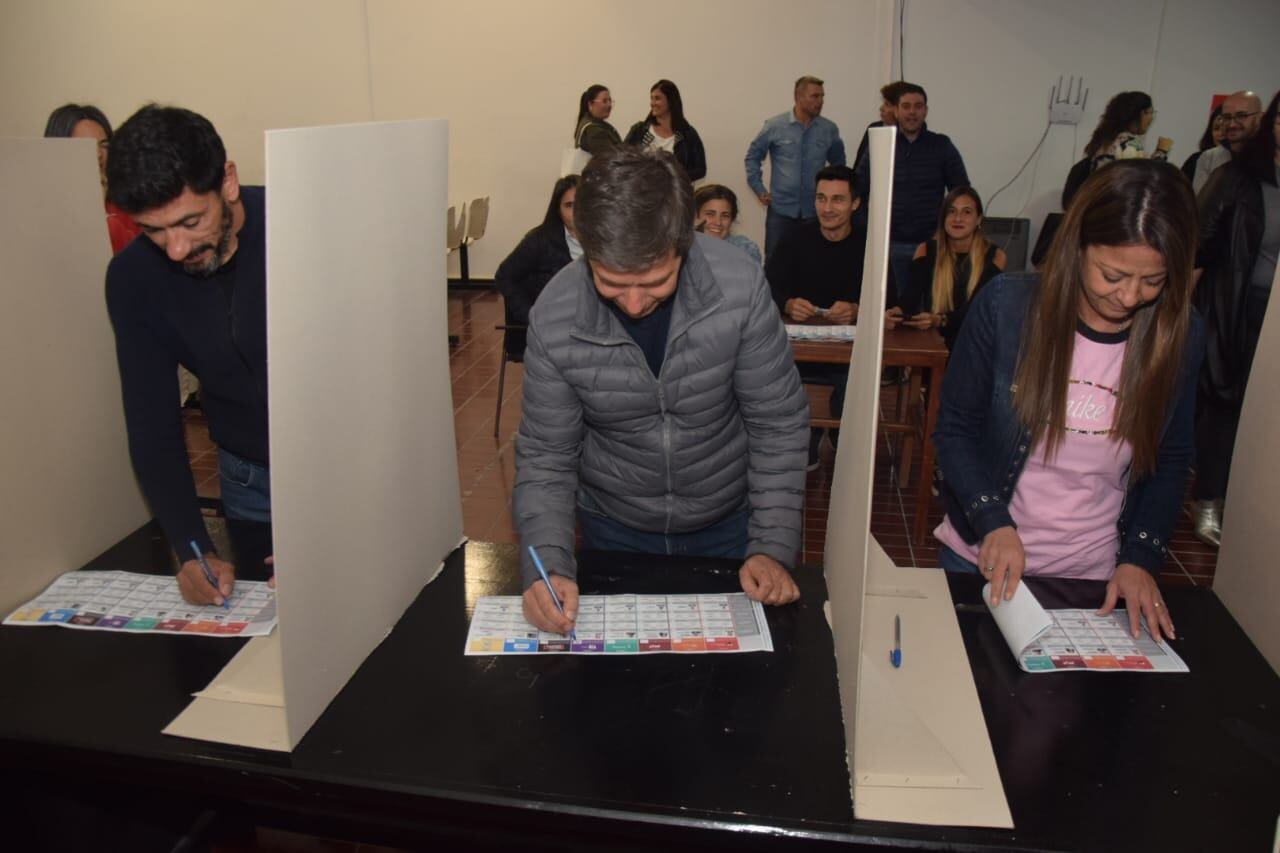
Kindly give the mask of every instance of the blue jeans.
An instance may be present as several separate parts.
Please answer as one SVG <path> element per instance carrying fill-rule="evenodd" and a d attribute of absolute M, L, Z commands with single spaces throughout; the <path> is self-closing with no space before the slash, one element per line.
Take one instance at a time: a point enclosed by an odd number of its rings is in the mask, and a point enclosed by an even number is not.
<path fill-rule="evenodd" d="M 584 549 L 681 556 L 694 556 L 745 559 L 749 511 L 742 510 L 697 531 L 667 534 L 642 531 L 631 528 L 601 514 L 579 507 L 578 516 L 582 531 Z"/>
<path fill-rule="evenodd" d="M 779 242 L 792 230 L 807 222 L 812 222 L 814 218 L 789 217 L 775 211 L 771 204 L 766 210 L 765 237 L 765 260 L 769 259 Z"/>
<path fill-rule="evenodd" d="M 891 307 L 894 301 L 894 297 L 905 292 L 909 278 L 909 273 L 914 254 L 920 243 L 911 243 L 891 242 L 889 262 L 892 273 L 892 278 L 887 295 L 887 307 Z"/>
<path fill-rule="evenodd" d="M 960 573 L 979 574 L 978 566 L 960 555 L 946 545 L 940 544 L 938 551 L 938 559 L 940 567 L 947 571 Z"/>
<path fill-rule="evenodd" d="M 271 493 L 269 468 L 239 457 L 219 447 L 218 462 L 222 503 L 226 518 L 270 523 L 271 519 Z"/>

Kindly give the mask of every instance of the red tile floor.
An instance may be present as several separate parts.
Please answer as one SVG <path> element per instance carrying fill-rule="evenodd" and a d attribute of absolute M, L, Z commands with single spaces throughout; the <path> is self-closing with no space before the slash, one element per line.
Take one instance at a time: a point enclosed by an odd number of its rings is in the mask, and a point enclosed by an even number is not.
<path fill-rule="evenodd" d="M 514 471 L 514 438 L 520 417 L 522 364 L 508 364 L 497 438 L 493 434 L 502 334 L 493 327 L 503 321 L 499 296 L 491 290 L 451 290 L 448 305 L 448 330 L 460 340 L 449 352 L 465 534 L 476 541 L 516 542 L 509 513 Z M 883 433 L 878 439 L 871 531 L 887 552 L 899 565 L 936 566 L 937 544 L 930 534 L 923 546 L 913 542 L 909 533 L 916 503 L 915 488 L 900 488 L 895 475 L 893 445 Z M 1185 510 L 1170 544 L 1170 557 L 1162 581 L 1190 585 L 1211 585 L 1217 554 L 1192 536 L 1189 514 Z M 809 475 L 804 512 L 803 562 L 814 564 L 822 562 L 834 451 L 824 440 L 821 467 Z M 217 497 L 216 450 L 198 410 L 187 410 L 188 445 L 200 495 Z M 893 406 L 897 387 L 882 388 L 882 405 Z M 930 510 L 930 530 L 941 520 L 942 510 L 936 501 Z M 919 470 L 918 444 L 912 474 Z"/>

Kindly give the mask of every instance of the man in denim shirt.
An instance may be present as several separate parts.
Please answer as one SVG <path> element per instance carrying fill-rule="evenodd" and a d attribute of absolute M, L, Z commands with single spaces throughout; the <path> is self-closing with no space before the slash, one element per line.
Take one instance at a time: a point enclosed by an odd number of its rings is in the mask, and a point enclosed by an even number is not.
<path fill-rule="evenodd" d="M 784 233 L 802 223 L 815 221 L 814 189 L 817 172 L 827 164 L 846 166 L 845 147 L 835 123 L 821 117 L 824 97 L 823 80 L 806 75 L 797 80 L 794 89 L 795 106 L 792 110 L 768 119 L 749 146 L 745 159 L 747 182 L 762 203 L 767 205 L 765 247 L 766 258 L 771 254 Z M 766 191 L 762 178 L 762 166 L 766 155 L 771 157 L 770 189 Z"/>

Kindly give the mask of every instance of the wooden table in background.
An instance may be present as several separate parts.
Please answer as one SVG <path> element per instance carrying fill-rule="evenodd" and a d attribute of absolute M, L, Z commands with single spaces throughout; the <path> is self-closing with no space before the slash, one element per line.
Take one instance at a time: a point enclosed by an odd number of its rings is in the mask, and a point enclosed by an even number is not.
<path fill-rule="evenodd" d="M 931 496 L 930 487 L 933 477 L 935 450 L 931 437 L 936 425 L 939 400 L 948 354 L 944 341 L 936 330 L 920 330 L 901 327 L 884 332 L 883 367 L 912 367 L 910 383 L 899 395 L 898 420 L 884 422 L 884 429 L 906 433 L 899 468 L 900 483 L 906 485 L 910 471 L 910 441 L 918 426 L 911 422 L 913 404 L 919 402 L 923 376 L 927 370 L 929 376 L 929 391 L 920 424 L 923 433 L 921 462 L 913 527 L 913 537 L 917 544 L 924 544 Z M 853 348 L 853 342 L 829 341 L 803 341 L 791 340 L 796 363 L 850 364 Z"/>

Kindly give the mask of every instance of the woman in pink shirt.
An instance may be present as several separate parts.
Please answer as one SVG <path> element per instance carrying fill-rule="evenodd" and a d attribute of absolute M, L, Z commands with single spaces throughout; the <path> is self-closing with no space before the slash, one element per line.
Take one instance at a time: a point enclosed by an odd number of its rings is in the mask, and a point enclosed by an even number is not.
<path fill-rule="evenodd" d="M 992 582 L 992 605 L 1011 597 L 1023 574 L 1107 580 L 1104 613 L 1126 598 L 1134 636 L 1143 615 L 1156 640 L 1175 630 L 1156 583 L 1180 505 L 1191 458 L 1196 377 L 1203 350 L 1203 324 L 1190 306 L 1197 223 L 1195 200 L 1184 177 L 1173 166 L 1149 160 L 1128 160 L 1102 167 L 1083 184 L 1055 237 L 1042 275 L 1001 275 L 978 292 L 951 356 L 935 437 L 948 515 L 936 531 L 943 568 L 980 572 Z"/>

